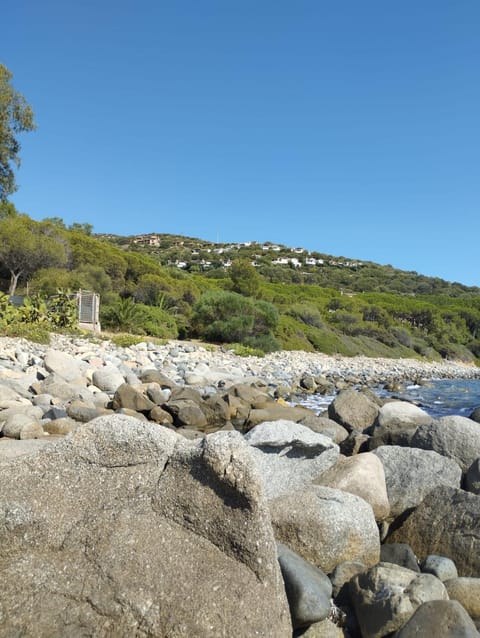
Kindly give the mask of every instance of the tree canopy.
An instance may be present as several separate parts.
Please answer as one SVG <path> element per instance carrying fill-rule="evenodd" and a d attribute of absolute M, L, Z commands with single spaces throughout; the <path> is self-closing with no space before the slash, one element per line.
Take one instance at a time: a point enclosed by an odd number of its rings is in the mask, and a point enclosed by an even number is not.
<path fill-rule="evenodd" d="M 0 201 L 4 201 L 17 189 L 12 165 L 20 166 L 20 145 L 17 134 L 35 129 L 34 116 L 33 111 L 22 94 L 15 90 L 11 83 L 12 75 L 4 65 L 0 64 Z"/>

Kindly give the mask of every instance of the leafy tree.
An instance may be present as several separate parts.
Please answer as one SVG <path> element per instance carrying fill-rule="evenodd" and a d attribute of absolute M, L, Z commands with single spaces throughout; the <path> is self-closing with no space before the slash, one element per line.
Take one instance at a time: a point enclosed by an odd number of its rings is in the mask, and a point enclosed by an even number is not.
<path fill-rule="evenodd" d="M 21 147 L 17 138 L 19 133 L 34 130 L 35 126 L 33 111 L 26 101 L 22 94 L 16 91 L 11 84 L 12 74 L 4 65 L 0 64 L 0 201 L 6 201 L 7 197 L 17 189 L 12 164 L 19 166 L 20 162 L 19 152 Z"/>
<path fill-rule="evenodd" d="M 231 278 L 233 291 L 245 296 L 257 297 L 261 282 L 261 277 L 257 272 L 255 268 L 248 259 L 241 258 L 233 261 L 229 271 L 230 278 Z"/>
<path fill-rule="evenodd" d="M 0 221 L 0 262 L 8 269 L 10 276 L 9 296 L 14 295 L 19 279 L 29 277 L 40 268 L 63 265 L 67 262 L 67 247 L 62 238 L 52 232 L 51 226 L 31 220 L 26 216 L 20 215 Z"/>

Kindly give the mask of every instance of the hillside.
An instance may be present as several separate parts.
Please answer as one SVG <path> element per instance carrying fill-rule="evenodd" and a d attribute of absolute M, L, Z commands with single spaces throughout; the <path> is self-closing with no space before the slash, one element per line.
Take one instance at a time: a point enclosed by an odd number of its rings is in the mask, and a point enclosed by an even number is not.
<path fill-rule="evenodd" d="M 345 293 L 357 292 L 388 292 L 409 295 L 443 295 L 455 297 L 480 295 L 480 288 L 467 286 L 457 282 L 449 282 L 440 278 L 428 277 L 413 271 L 404 271 L 389 265 L 380 265 L 373 262 L 309 251 L 301 247 L 289 247 L 281 244 L 249 242 L 243 243 L 214 243 L 200 239 L 169 234 L 151 233 L 142 235 L 125 236 L 111 235 L 98 235 L 99 238 L 105 239 L 124 249 L 136 251 L 151 256 L 166 266 L 174 266 L 188 272 L 200 272 L 210 276 L 216 276 L 216 270 L 228 271 L 233 259 L 244 258 L 250 259 L 262 276 L 270 282 L 282 282 L 312 284 L 341 290 Z"/>
<path fill-rule="evenodd" d="M 68 228 L 57 218 L 36 222 L 11 210 L 0 225 L 0 289 L 6 292 L 15 284 L 17 292 L 30 295 L 29 305 L 14 313 L 8 305 L 8 296 L 0 297 L 0 329 L 5 333 L 19 333 L 32 321 L 42 326 L 66 324 L 58 307 L 53 320 L 43 299 L 54 296 L 58 290 L 92 290 L 100 294 L 101 325 L 110 331 L 127 332 L 142 338 L 198 338 L 215 343 L 237 344 L 237 352 L 260 353 L 278 349 L 316 351 L 332 354 L 460 360 L 474 363 L 480 355 L 480 290 L 377 264 L 269 243 L 220 244 L 175 235 L 153 234 L 124 237 L 113 235 L 92 235 L 89 225 L 75 224 Z"/>

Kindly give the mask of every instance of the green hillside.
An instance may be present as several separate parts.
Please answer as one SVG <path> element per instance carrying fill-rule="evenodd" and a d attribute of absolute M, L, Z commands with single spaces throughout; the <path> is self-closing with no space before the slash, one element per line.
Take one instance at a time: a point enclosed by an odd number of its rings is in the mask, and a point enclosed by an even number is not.
<path fill-rule="evenodd" d="M 4 334 L 13 334 L 36 316 L 33 310 L 14 313 L 5 301 L 7 292 L 28 293 L 30 306 L 61 291 L 84 289 L 96 291 L 101 295 L 101 322 L 104 329 L 158 338 L 198 338 L 218 343 L 240 343 L 244 352 L 295 349 L 348 355 L 365 354 L 371 356 L 444 358 L 475 362 L 480 355 L 480 289 L 358 260 L 269 243 L 221 244 L 194 238 L 157 233 L 127 237 L 115 235 L 92 235 L 89 224 L 74 224 L 68 228 L 57 218 L 37 222 L 17 213 L 11 204 L 1 204 L 0 209 L 0 289 L 5 294 L 0 300 L 0 327 Z M 47 326 L 51 320 L 44 311 L 36 313 Z"/>

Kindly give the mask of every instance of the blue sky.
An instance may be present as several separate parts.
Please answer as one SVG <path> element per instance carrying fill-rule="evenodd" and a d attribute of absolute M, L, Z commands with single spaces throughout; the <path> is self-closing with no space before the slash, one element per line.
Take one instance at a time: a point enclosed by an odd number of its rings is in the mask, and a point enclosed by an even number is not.
<path fill-rule="evenodd" d="M 53 216 L 93 224 L 95 232 L 126 234 L 166 232 L 222 241 L 268 240 L 333 254 L 372 261 L 472 285 L 480 285 L 480 270 L 477 263 L 480 223 L 480 3 L 476 0 L 361 0 L 81 0 L 16 0 L 2 8 L 3 27 L 0 60 L 14 75 L 13 83 L 35 109 L 38 131 L 22 136 L 22 165 L 17 175 L 19 189 L 12 200 L 19 209 L 37 219 Z"/>

